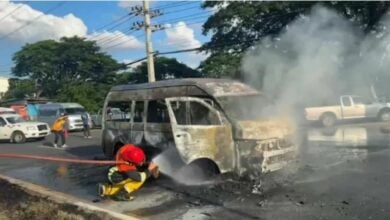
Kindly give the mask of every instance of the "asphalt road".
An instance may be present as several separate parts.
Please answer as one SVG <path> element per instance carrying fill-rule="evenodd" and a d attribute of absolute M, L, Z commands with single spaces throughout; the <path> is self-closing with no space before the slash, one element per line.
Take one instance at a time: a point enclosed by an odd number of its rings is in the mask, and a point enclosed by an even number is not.
<path fill-rule="evenodd" d="M 261 181 L 252 182 L 224 177 L 217 183 L 198 186 L 183 186 L 165 177 L 148 183 L 137 193 L 135 201 L 129 202 L 103 201 L 95 204 L 120 212 L 152 219 L 317 219 L 390 219 L 390 138 L 388 125 L 376 123 L 365 124 L 345 125 L 332 129 L 309 128 L 300 130 L 300 158 L 296 165 L 285 171 L 262 177 Z M 75 164 L 60 164 L 49 162 L 0 158 L 0 173 L 25 180 L 90 200 L 97 199 L 96 183 L 105 181 L 107 167 Z M 102 155 L 100 147 L 100 130 L 93 130 L 93 139 L 84 139 L 80 133 L 72 133 L 68 141 L 69 148 L 62 150 L 51 148 L 52 136 L 43 141 L 18 144 L 0 143 L 0 153 L 19 153 L 89 159 Z"/>

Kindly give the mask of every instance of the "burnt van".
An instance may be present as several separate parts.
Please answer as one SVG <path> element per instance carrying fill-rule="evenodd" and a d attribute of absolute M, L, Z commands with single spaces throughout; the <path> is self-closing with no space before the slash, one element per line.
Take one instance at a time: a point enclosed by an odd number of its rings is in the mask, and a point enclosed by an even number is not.
<path fill-rule="evenodd" d="M 102 146 L 104 154 L 108 157 L 112 158 L 123 144 L 132 143 L 141 146 L 145 151 L 149 160 L 160 153 L 167 151 L 173 151 L 176 158 L 171 160 L 179 159 L 183 165 L 195 164 L 206 164 L 221 173 L 234 172 L 240 175 L 251 171 L 260 172 L 270 172 L 281 169 L 295 158 L 297 148 L 293 141 L 293 128 L 287 120 L 266 118 L 262 117 L 261 109 L 270 104 L 261 93 L 253 88 L 241 82 L 223 79 L 218 79 L 196 78 L 198 79 L 183 79 L 159 81 L 151 83 L 115 86 L 111 89 L 106 98 L 104 105 L 102 121 Z M 112 117 L 111 109 L 120 109 L 124 117 Z"/>

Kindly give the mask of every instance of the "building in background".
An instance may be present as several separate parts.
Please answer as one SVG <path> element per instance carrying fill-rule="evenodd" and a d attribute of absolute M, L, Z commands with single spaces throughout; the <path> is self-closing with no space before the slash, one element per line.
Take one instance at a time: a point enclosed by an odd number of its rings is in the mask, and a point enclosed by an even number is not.
<path fill-rule="evenodd" d="M 9 79 L 5 77 L 1 77 L 0 75 L 0 101 L 4 95 L 8 90 L 9 85 L 8 80 Z"/>

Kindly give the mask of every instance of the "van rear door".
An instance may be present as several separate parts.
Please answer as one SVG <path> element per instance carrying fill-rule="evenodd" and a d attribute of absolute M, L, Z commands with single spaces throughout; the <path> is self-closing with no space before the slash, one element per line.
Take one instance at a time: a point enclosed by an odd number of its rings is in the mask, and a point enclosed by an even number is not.
<path fill-rule="evenodd" d="M 235 157 L 234 144 L 232 134 L 232 129 L 230 124 L 223 116 L 223 115 L 203 99 L 192 97 L 177 97 L 173 98 L 166 98 L 167 105 L 173 134 L 176 146 L 180 154 L 183 161 L 188 164 L 198 159 L 209 159 L 215 162 L 218 166 L 221 172 L 233 171 L 235 163 Z"/>

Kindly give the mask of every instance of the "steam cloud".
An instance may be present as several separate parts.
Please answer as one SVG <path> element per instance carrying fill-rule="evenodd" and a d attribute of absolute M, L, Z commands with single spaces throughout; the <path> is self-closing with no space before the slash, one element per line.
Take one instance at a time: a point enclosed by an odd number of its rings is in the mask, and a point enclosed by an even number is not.
<path fill-rule="evenodd" d="M 289 113 L 298 107 L 326 104 L 329 100 L 337 102 L 339 96 L 345 94 L 354 94 L 371 97 L 370 85 L 375 85 L 376 90 L 382 92 L 378 95 L 383 95 L 390 92 L 385 90 L 386 85 L 385 81 L 390 82 L 390 56 L 390 34 L 388 30 L 390 19 L 388 14 L 381 20 L 383 30 L 365 34 L 355 24 L 333 11 L 322 6 L 315 6 L 308 15 L 303 15 L 288 25 L 282 33 L 276 38 L 265 38 L 254 49 L 247 52 L 242 61 L 242 67 L 245 81 L 259 88 L 276 101 L 272 109 L 268 107 L 268 112 L 280 111 L 276 113 Z"/>

